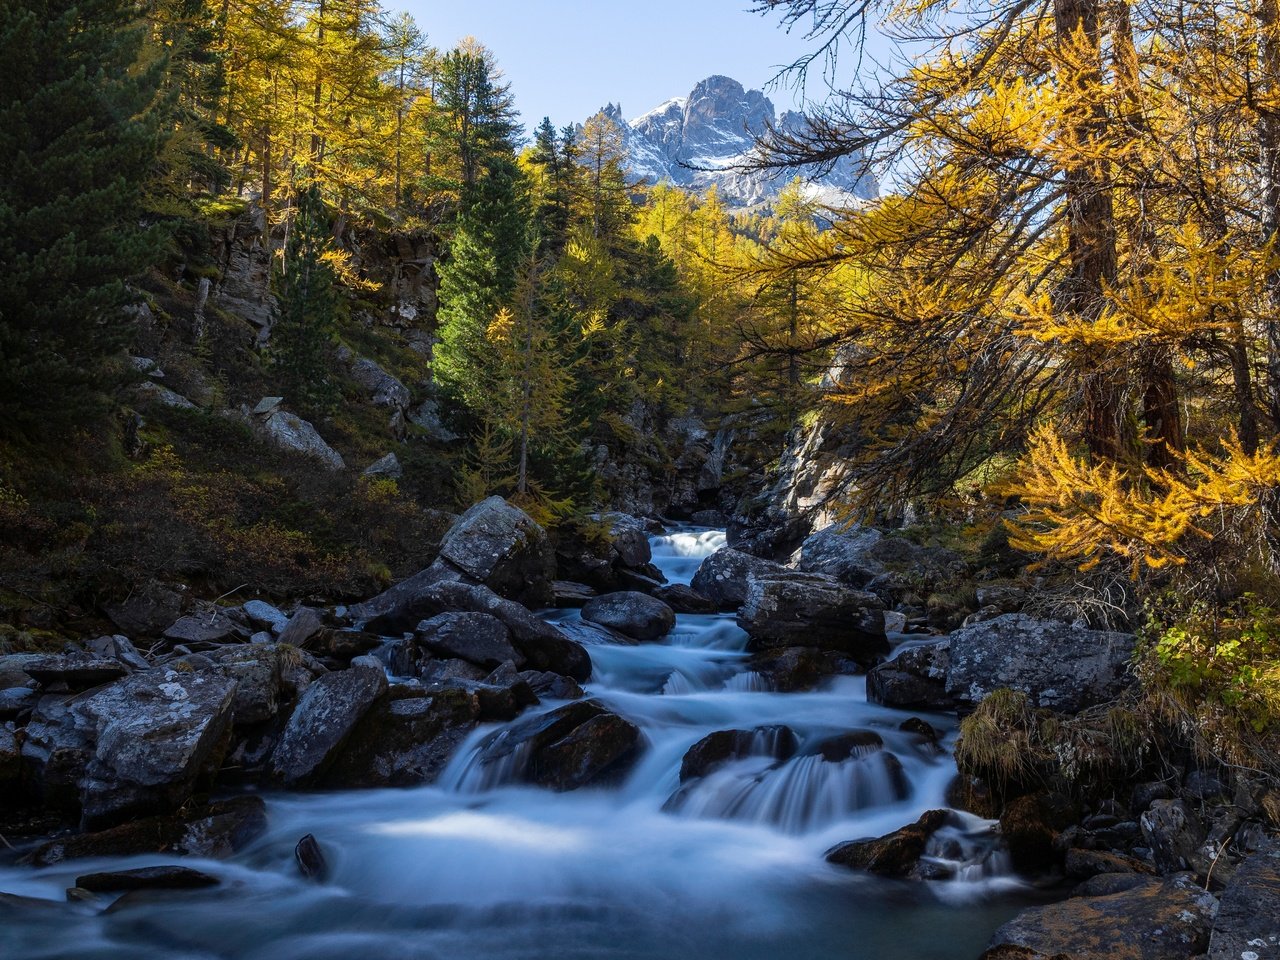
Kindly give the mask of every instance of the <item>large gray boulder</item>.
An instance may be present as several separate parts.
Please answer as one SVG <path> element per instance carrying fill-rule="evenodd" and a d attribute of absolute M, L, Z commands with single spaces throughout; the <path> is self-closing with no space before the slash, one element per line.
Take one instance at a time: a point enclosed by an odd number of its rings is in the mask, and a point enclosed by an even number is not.
<path fill-rule="evenodd" d="M 1252 854 L 1242 862 L 1221 896 L 1219 909 L 1213 927 L 1208 950 L 1208 960 L 1237 960 L 1248 957 L 1258 960 L 1280 960 L 1280 849 Z"/>
<path fill-rule="evenodd" d="M 996 689 L 1007 688 L 1027 693 L 1036 706 L 1072 713 L 1115 699 L 1132 680 L 1127 670 L 1136 642 L 1131 634 L 1091 630 L 1085 627 L 1054 621 L 1038 620 L 1022 614 L 1009 614 L 957 630 L 950 635 L 947 693 L 964 703 L 975 704 Z"/>
<path fill-rule="evenodd" d="M 357 658 L 348 670 L 327 674 L 310 685 L 294 711 L 284 732 L 271 757 L 269 767 L 271 778 L 288 786 L 300 786 L 314 783 L 334 760 L 359 722 L 388 688 L 386 675 L 382 665 L 369 658 Z"/>
<path fill-rule="evenodd" d="M 57 806 L 79 806 L 85 827 L 99 827 L 142 815 L 173 812 L 189 799 L 198 781 L 215 773 L 226 745 L 225 735 L 231 720 L 236 682 L 215 673 L 159 668 L 136 674 L 100 690 L 67 701 L 57 696 L 43 697 L 29 725 L 22 755 L 38 791 Z"/>
<path fill-rule="evenodd" d="M 415 634 L 418 642 L 438 657 L 463 659 L 475 665 L 491 669 L 511 661 L 518 668 L 525 664 L 526 658 L 512 645 L 510 631 L 499 619 L 488 613 L 478 612 L 453 612 L 439 614 L 418 624 Z"/>
<path fill-rule="evenodd" d="M 468 578 L 489 587 L 501 596 L 530 605 L 550 604 L 553 595 L 551 584 L 555 577 L 555 558 L 553 548 L 544 529 L 523 511 L 499 497 L 490 497 L 464 512 L 446 534 L 440 546 L 439 559 L 460 571 Z"/>
<path fill-rule="evenodd" d="M 362 387 L 375 405 L 384 406 L 397 410 L 406 410 L 410 405 L 412 398 L 409 390 L 404 384 L 374 361 L 366 358 L 358 358 L 352 364 L 350 371 L 351 378 Z"/>
<path fill-rule="evenodd" d="M 890 652 L 884 626 L 883 605 L 875 595 L 854 589 L 830 577 L 786 571 L 752 576 L 736 622 L 751 636 L 754 649 L 801 646 L 838 651 L 868 667 Z"/>
<path fill-rule="evenodd" d="M 657 640 L 671 631 L 675 624 L 675 614 L 671 607 L 662 601 L 642 593 L 631 591 L 621 591 L 594 598 L 586 602 L 582 609 L 582 619 L 619 632 L 635 640 L 644 641 Z"/>
<path fill-rule="evenodd" d="M 325 442 L 312 424 L 293 414 L 277 408 L 264 420 L 254 422 L 258 432 L 267 443 L 283 451 L 311 458 L 329 470 L 337 471 L 345 468 L 345 463 L 340 455 Z"/>
<path fill-rule="evenodd" d="M 1063 902 L 1027 909 L 997 931 L 983 957 L 987 960 L 1032 960 L 1039 957 L 1068 957 L 1072 960 L 1190 960 L 1203 954 L 1208 945 L 1216 907 L 1215 898 L 1183 875 L 1165 881 L 1149 878 L 1124 891 L 1107 895 L 1071 898 Z"/>
<path fill-rule="evenodd" d="M 753 575 L 759 576 L 789 572 L 783 565 L 726 547 L 719 550 L 707 557 L 699 567 L 691 582 L 691 588 L 714 602 L 720 610 L 737 610 L 746 601 L 749 588 L 748 580 Z"/>
<path fill-rule="evenodd" d="M 856 587 L 864 587 L 875 577 L 885 571 L 885 565 L 874 555 L 884 538 L 881 532 L 873 528 L 856 526 L 846 529 L 834 524 L 810 535 L 801 545 L 799 567 L 802 571 L 824 574 Z"/>
<path fill-rule="evenodd" d="M 944 640 L 905 649 L 891 660 L 876 666 L 867 674 L 867 697 L 872 702 L 899 709 L 940 711 L 953 708 L 956 700 L 946 692 L 947 677 L 950 663 L 949 641 Z"/>

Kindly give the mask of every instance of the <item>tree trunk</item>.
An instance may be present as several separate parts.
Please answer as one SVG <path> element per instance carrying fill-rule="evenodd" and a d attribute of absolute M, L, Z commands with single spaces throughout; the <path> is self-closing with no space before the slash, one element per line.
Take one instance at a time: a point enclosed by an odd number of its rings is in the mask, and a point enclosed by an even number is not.
<path fill-rule="evenodd" d="M 1263 194 L 1262 225 L 1265 242 L 1275 245 L 1280 242 L 1280 114 L 1268 107 L 1259 109 L 1257 137 L 1259 141 Z M 1265 312 L 1264 329 L 1267 352 L 1267 404 L 1273 431 L 1280 430 L 1280 268 L 1267 274 L 1265 285 L 1268 308 Z M 1280 90 L 1280 6 L 1280 0 L 1262 0 L 1259 10 L 1260 30 L 1261 87 L 1260 100 L 1269 105 Z"/>

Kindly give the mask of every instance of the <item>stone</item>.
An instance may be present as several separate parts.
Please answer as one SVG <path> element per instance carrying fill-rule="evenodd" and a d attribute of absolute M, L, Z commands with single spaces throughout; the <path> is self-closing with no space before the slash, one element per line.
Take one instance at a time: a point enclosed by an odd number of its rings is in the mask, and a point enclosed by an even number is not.
<path fill-rule="evenodd" d="M 374 361 L 366 358 L 359 358 L 351 365 L 350 374 L 351 378 L 364 389 L 369 398 L 375 405 L 388 407 L 398 410 L 407 410 L 412 400 L 410 392 L 404 384 Z"/>
<path fill-rule="evenodd" d="M 671 631 L 675 624 L 675 613 L 666 603 L 645 594 L 633 591 L 620 591 L 595 598 L 587 602 L 582 609 L 582 619 L 601 625 L 639 641 L 651 641 L 659 639 Z"/>
<path fill-rule="evenodd" d="M 151 665 L 141 654 L 127 637 L 119 635 L 107 635 L 90 640 L 85 643 L 86 652 L 95 656 L 113 659 L 123 664 L 132 671 L 150 669 Z"/>
<path fill-rule="evenodd" d="M 1077 811 L 1069 801 L 1059 795 L 1046 792 L 1021 796 L 1007 803 L 1000 815 L 1000 832 L 1015 867 L 1019 872 L 1032 875 L 1046 873 L 1056 868 L 1062 859 L 1055 843 L 1058 834 L 1077 820 Z"/>
<path fill-rule="evenodd" d="M 288 622 L 289 617 L 273 605 L 261 600 L 251 600 L 243 605 L 241 609 L 245 615 L 256 628 L 269 631 L 273 634 L 279 634 Z"/>
<path fill-rule="evenodd" d="M 438 403 L 434 400 L 425 400 L 407 416 L 410 422 L 424 431 L 429 439 L 446 444 L 457 441 L 460 437 L 445 426 L 442 420 Z"/>
<path fill-rule="evenodd" d="M 653 596 L 666 604 L 679 614 L 713 614 L 717 612 L 716 603 L 686 584 L 665 584 L 655 590 Z"/>
<path fill-rule="evenodd" d="M 319 632 L 323 625 L 323 617 L 320 611 L 310 607 L 302 606 L 291 616 L 278 635 L 278 641 L 282 644 L 298 647 L 302 647 L 314 636 Z"/>
<path fill-rule="evenodd" d="M 806 755 L 821 755 L 826 762 L 838 763 L 850 759 L 859 759 L 883 749 L 884 745 L 883 738 L 873 730 L 854 730 L 823 739 L 809 750 Z"/>
<path fill-rule="evenodd" d="M 862 870 L 884 876 L 906 878 L 915 871 L 931 837 L 935 832 L 953 822 L 955 815 L 945 810 L 933 810 L 927 812 L 916 822 L 877 839 L 852 841 L 837 845 L 826 852 L 825 858 L 828 862 L 851 869 Z"/>
<path fill-rule="evenodd" d="M 1007 584 L 990 584 L 976 588 L 975 592 L 977 601 L 980 608 L 994 607 L 1003 613 L 1010 613 L 1019 611 L 1027 601 L 1027 592 L 1023 588 Z"/>
<path fill-rule="evenodd" d="M 1064 870 L 1067 876 L 1073 879 L 1082 880 L 1101 874 L 1135 873 L 1149 875 L 1155 872 L 1151 866 L 1143 861 L 1114 852 L 1073 848 L 1067 852 L 1064 865 Z"/>
<path fill-rule="evenodd" d="M 462 574 L 446 564 L 437 562 L 389 588 L 380 595 L 350 608 L 350 616 L 367 630 L 384 636 L 400 636 L 413 630 L 417 623 L 438 613 L 445 612 L 448 608 L 440 605 L 438 594 L 431 589 L 441 582 L 458 582 Z"/>
<path fill-rule="evenodd" d="M 787 572 L 787 568 L 775 562 L 759 558 L 725 546 L 704 559 L 691 581 L 691 589 L 710 599 L 720 611 L 736 611 L 746 601 L 748 593 L 748 580 L 751 575 Z"/>
<path fill-rule="evenodd" d="M 0 689 L 27 687 L 34 687 L 34 682 L 26 671 L 27 666 L 43 659 L 47 655 L 43 654 L 27 653 L 29 654 L 13 654 L 0 656 Z"/>
<path fill-rule="evenodd" d="M 1150 882 L 1150 874 L 1128 872 L 1119 873 L 1100 873 L 1086 879 L 1072 889 L 1072 897 L 1106 896 L 1131 890 L 1145 885 Z"/>
<path fill-rule="evenodd" d="M 215 886 L 221 882 L 217 877 L 186 867 L 166 865 L 84 875 L 77 878 L 76 884 L 78 888 L 92 892 L 105 892 L 168 889 L 192 889 Z"/>
<path fill-rule="evenodd" d="M 1280 850 L 1273 849 L 1246 857 L 1222 892 L 1209 943 L 1207 960 L 1280 960 Z"/>
<path fill-rule="evenodd" d="M 652 555 L 648 532 L 644 521 L 624 513 L 608 513 L 595 518 L 607 525 L 611 547 L 619 564 L 625 567 L 635 569 L 643 568 L 651 563 Z"/>
<path fill-rule="evenodd" d="M 43 687 L 58 686 L 76 692 L 99 686 L 126 676 L 130 670 L 118 659 L 71 654 L 71 655 L 47 656 L 31 662 L 25 668 L 27 674 Z"/>
<path fill-rule="evenodd" d="M 247 638 L 248 633 L 241 624 L 219 609 L 216 608 L 183 617 L 163 631 L 164 638 L 175 644 L 191 645 L 218 644 L 239 642 Z"/>
<path fill-rule="evenodd" d="M 327 862 L 316 838 L 310 833 L 301 838 L 295 848 L 295 859 L 298 864 L 301 874 L 307 879 L 318 882 L 322 882 L 327 879 L 329 870 Z"/>
<path fill-rule="evenodd" d="M 585 584 L 562 580 L 557 580 L 552 582 L 553 602 L 557 608 L 570 608 L 581 607 L 587 602 L 598 595 L 594 588 Z"/>
<path fill-rule="evenodd" d="M 382 665 L 370 658 L 358 658 L 348 670 L 327 674 L 310 685 L 295 709 L 270 759 L 269 770 L 273 779 L 287 786 L 301 786 L 315 782 L 335 759 L 361 719 L 387 690 L 387 679 Z"/>
<path fill-rule="evenodd" d="M 1136 642 L 1131 634 L 1099 631 L 1055 621 L 1037 620 L 1022 614 L 1005 614 L 991 621 L 959 629 L 950 635 L 947 693 L 963 703 L 975 705 L 996 689 L 1007 688 L 1027 693 L 1034 705 L 1071 714 L 1115 699 L 1133 680 L 1127 670 Z"/>
<path fill-rule="evenodd" d="M 555 576 L 555 555 L 550 541 L 542 527 L 523 511 L 499 497 L 490 497 L 465 511 L 443 537 L 438 558 L 459 570 L 468 577 L 487 586 L 500 596 L 530 605 L 545 605 L 552 600 L 551 584 Z"/>
<path fill-rule="evenodd" d="M 517 775 L 523 780 L 559 791 L 566 791 L 601 782 L 625 771 L 638 759 L 642 735 L 637 727 L 610 711 L 597 699 L 571 703 L 548 712 L 525 718 L 491 735 L 479 747 L 479 759 L 484 766 L 499 763 L 518 751 L 525 763 Z"/>
<path fill-rule="evenodd" d="M 187 595 L 181 589 L 153 580 L 136 586 L 122 601 L 105 605 L 103 610 L 117 628 L 132 637 L 155 637 L 181 617 L 187 601 Z"/>
<path fill-rule="evenodd" d="M 282 697 L 281 660 L 286 655 L 280 646 L 272 643 L 253 643 L 231 648 L 217 660 L 219 668 L 226 676 L 235 680 L 236 688 L 232 709 L 234 726 L 239 728 L 256 726 L 269 720 L 276 715 Z"/>
<path fill-rule="evenodd" d="M 844 530 L 836 524 L 813 533 L 805 539 L 800 548 L 799 570 L 806 572 L 817 573 L 833 577 L 843 583 L 862 589 L 875 577 L 885 571 L 884 564 L 874 556 L 875 547 L 883 540 L 883 535 L 879 530 L 855 525 Z"/>
<path fill-rule="evenodd" d="M 18 783 L 21 777 L 21 749 L 17 736 L 16 729 L 12 723 L 0 723 L 0 785 L 9 788 Z"/>
<path fill-rule="evenodd" d="M 872 702 L 897 709 L 943 711 L 954 708 L 955 700 L 946 691 L 947 676 L 950 660 L 948 640 L 905 648 L 893 658 L 872 668 L 867 675 L 867 698 Z"/>
<path fill-rule="evenodd" d="M 416 640 L 440 658 L 460 658 L 478 666 L 491 669 L 509 661 L 522 668 L 527 658 L 512 645 L 510 631 L 499 619 L 487 613 L 477 612 L 455 612 L 439 614 L 418 624 L 415 633 Z"/>
<path fill-rule="evenodd" d="M 291 413 L 276 408 L 257 428 L 265 441 L 283 452 L 295 454 L 312 459 L 329 470 L 336 471 L 346 469 L 342 456 L 326 443 L 312 424 Z"/>
<path fill-rule="evenodd" d="M 390 452 L 373 463 L 362 472 L 364 477 L 383 477 L 397 480 L 403 478 L 403 468 L 395 452 Z"/>
<path fill-rule="evenodd" d="M 146 400 L 171 408 L 192 411 L 199 409 L 195 403 L 171 389 L 152 381 L 147 381 L 140 384 L 136 387 L 137 393 Z"/>
<path fill-rule="evenodd" d="M 323 627 L 307 641 L 307 648 L 318 656 L 345 664 L 358 657 L 375 651 L 383 645 L 383 638 L 364 631 Z"/>
<path fill-rule="evenodd" d="M 0 690 L 0 721 L 14 720 L 28 716 L 35 708 L 41 695 L 38 691 L 27 687 L 13 687 Z"/>
<path fill-rule="evenodd" d="M 1141 814 L 1139 821 L 1146 844 L 1150 849 L 1153 862 L 1160 872 L 1167 873 L 1190 869 L 1204 874 L 1213 858 L 1213 853 L 1204 849 L 1207 837 L 1206 827 L 1183 799 L 1153 801 L 1146 811 Z"/>
<path fill-rule="evenodd" d="M 1114 894 L 1075 898 L 1025 910 L 997 931 L 983 960 L 1004 960 L 1016 957 L 1069 958 L 1073 960 L 1189 960 L 1202 954 L 1208 946 L 1216 904 L 1214 897 L 1182 877 L 1162 881 L 1154 878 Z"/>
<path fill-rule="evenodd" d="M 253 416 L 267 416 L 277 409 L 283 402 L 284 398 L 277 396 L 272 396 L 268 397 L 263 397 L 255 406 L 252 410 Z"/>
<path fill-rule="evenodd" d="M 793 646 L 805 646 L 838 651 L 868 668 L 890 651 L 884 628 L 882 604 L 876 596 L 844 585 L 832 578 L 819 575 L 788 573 L 752 575 L 745 600 L 736 621 L 751 637 L 752 646 L 757 649 Z"/>
<path fill-rule="evenodd" d="M 363 717 L 339 756 L 323 779 L 326 786 L 356 788 L 413 786 L 435 782 L 459 746 L 475 728 L 481 712 L 477 697 L 467 690 L 457 688 L 437 690 L 425 695 L 423 690 L 392 686 L 387 697 L 380 701 Z"/>
<path fill-rule="evenodd" d="M 748 757 L 765 756 L 779 762 L 792 758 L 799 747 L 799 739 L 790 727 L 778 725 L 745 730 L 730 730 L 716 731 L 704 737 L 689 748 L 683 757 L 680 772 L 680 782 L 705 776 L 725 763 Z"/>
<path fill-rule="evenodd" d="M 519 677 L 529 684 L 530 688 L 540 699 L 563 700 L 575 700 L 585 696 L 582 688 L 574 679 L 549 671 L 531 671 L 527 670 L 520 673 Z"/>

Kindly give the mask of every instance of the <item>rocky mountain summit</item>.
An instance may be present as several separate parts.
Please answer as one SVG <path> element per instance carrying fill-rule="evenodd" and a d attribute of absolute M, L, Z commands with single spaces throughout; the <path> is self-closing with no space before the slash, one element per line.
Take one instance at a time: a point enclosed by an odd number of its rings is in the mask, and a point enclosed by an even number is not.
<path fill-rule="evenodd" d="M 622 128 L 634 175 L 649 182 L 666 182 L 701 193 L 715 185 L 729 207 L 743 208 L 769 204 L 795 176 L 815 177 L 805 188 L 818 201 L 838 206 L 875 197 L 879 189 L 874 177 L 865 171 L 860 157 L 845 157 L 821 178 L 815 171 L 769 175 L 738 170 L 756 150 L 755 139 L 772 125 L 782 130 L 801 130 L 807 122 L 804 114 L 794 111 L 777 112 L 771 100 L 758 90 L 746 90 L 740 82 L 726 76 L 712 76 L 698 83 L 688 96 L 673 98 L 638 118 L 626 120 L 619 105 L 609 104 L 603 111 Z"/>

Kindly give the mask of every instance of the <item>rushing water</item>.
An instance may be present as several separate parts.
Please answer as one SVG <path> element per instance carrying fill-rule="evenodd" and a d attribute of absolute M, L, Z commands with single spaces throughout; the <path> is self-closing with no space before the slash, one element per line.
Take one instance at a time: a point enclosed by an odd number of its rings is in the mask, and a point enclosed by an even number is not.
<path fill-rule="evenodd" d="M 914 886 L 857 874 L 827 865 L 821 854 L 836 842 L 888 833 L 940 805 L 955 768 L 948 749 L 939 753 L 897 728 L 907 715 L 868 704 L 862 678 L 840 678 L 818 693 L 773 693 L 746 667 L 745 636 L 729 617 L 683 616 L 663 644 L 590 646 L 595 673 L 587 692 L 643 728 L 646 751 L 624 782 L 609 788 L 559 794 L 514 784 L 520 755 L 487 767 L 478 760 L 477 746 L 500 729 L 491 725 L 473 734 L 435 787 L 270 797 L 268 835 L 231 862 L 186 861 L 224 879 L 214 891 L 148 895 L 116 910 L 77 904 L 0 914 L 0 957 L 4 960 L 165 958 L 271 960 L 413 960 L 433 958 L 653 958 L 969 960 L 979 954 L 993 929 L 1020 906 L 1022 887 L 1005 873 L 983 822 L 969 818 L 937 835 L 928 852 L 953 878 Z M 760 731 L 748 756 L 680 786 L 679 765 L 688 747 L 712 731 L 783 726 L 794 730 L 793 757 L 778 762 L 778 730 Z M 172 861 L 161 856 L 78 861 L 43 869 L 0 866 L 0 891 L 60 901 L 78 873 Z M 683 530 L 654 540 L 654 561 L 672 581 L 688 582 L 703 557 L 725 543 L 720 531 Z M 293 862 L 293 846 L 307 832 L 318 837 L 331 863 L 331 881 L 322 887 L 302 880 Z M 841 762 L 811 752 L 823 740 L 854 730 L 878 733 L 886 750 L 855 749 Z M 955 724 L 931 716 L 949 749 Z"/>

